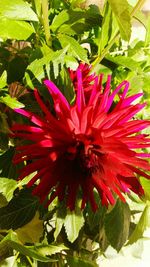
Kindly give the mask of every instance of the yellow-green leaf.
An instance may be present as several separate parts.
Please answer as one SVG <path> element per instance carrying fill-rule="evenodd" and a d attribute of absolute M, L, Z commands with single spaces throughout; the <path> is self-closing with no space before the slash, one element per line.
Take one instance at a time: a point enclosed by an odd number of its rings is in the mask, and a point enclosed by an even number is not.
<path fill-rule="evenodd" d="M 40 238 L 43 234 L 43 221 L 39 219 L 39 212 L 36 212 L 36 213 L 33 219 L 28 223 L 22 227 L 17 229 L 15 232 L 17 233 L 19 240 L 23 243 L 34 243 L 39 242 Z"/>

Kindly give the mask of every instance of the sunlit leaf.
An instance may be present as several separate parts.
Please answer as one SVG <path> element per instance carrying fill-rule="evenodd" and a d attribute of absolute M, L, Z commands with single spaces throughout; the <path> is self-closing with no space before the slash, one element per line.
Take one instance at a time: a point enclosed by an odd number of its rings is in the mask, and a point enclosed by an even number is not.
<path fill-rule="evenodd" d="M 47 245 L 41 244 L 43 245 L 36 246 L 36 249 L 41 255 L 46 256 L 50 256 L 54 254 L 58 253 L 64 250 L 67 250 L 68 248 L 62 244 L 54 245 L 50 244 L 52 245 Z"/>
<path fill-rule="evenodd" d="M 2 95 L 0 98 L 0 102 L 3 103 L 9 107 L 13 109 L 18 108 L 23 108 L 24 106 L 25 105 L 20 102 L 15 98 L 13 98 L 9 95 L 3 97 Z"/>
<path fill-rule="evenodd" d="M 102 22 L 101 35 L 100 42 L 99 47 L 100 45 L 100 53 L 101 53 L 107 44 L 110 38 L 112 27 L 112 12 L 109 4 L 107 3 L 109 2 L 106 2 L 104 16 Z"/>
<path fill-rule="evenodd" d="M 109 3 L 116 17 L 120 31 L 121 36 L 124 40 L 129 41 L 131 34 L 131 18 L 129 12 L 129 6 L 127 0 L 108 0 Z"/>
<path fill-rule="evenodd" d="M 83 226 L 84 224 L 84 218 L 82 213 L 80 209 L 75 210 L 77 211 L 70 211 L 70 209 L 67 213 L 64 223 L 65 228 L 68 239 L 70 242 L 74 242 L 77 238 L 79 234 L 79 232 Z"/>
<path fill-rule="evenodd" d="M 0 38 L 5 39 L 3 40 L 9 39 L 24 40 L 28 39 L 31 34 L 34 33 L 34 29 L 28 22 L 22 21 L 12 20 L 4 18 L 5 19 L 0 19 Z"/>
<path fill-rule="evenodd" d="M 17 181 L 11 179 L 5 178 L 1 178 L 0 176 L 0 192 L 6 197 L 7 201 L 10 201 L 12 199 L 14 191 L 17 187 Z"/>
<path fill-rule="evenodd" d="M 1 89 L 7 85 L 7 73 L 5 70 L 0 77 L 0 89 Z"/>
<path fill-rule="evenodd" d="M 137 225 L 136 226 L 136 227 L 129 239 L 128 245 L 129 244 L 133 244 L 135 242 L 139 239 L 143 237 L 143 235 L 144 231 L 148 228 L 146 227 L 150 227 L 150 205 L 146 205 L 146 206 L 143 212 Z"/>
<path fill-rule="evenodd" d="M 0 19 L 5 18 L 7 18 L 13 20 L 25 20 L 38 21 L 38 19 L 36 15 L 32 9 L 27 1 L 19 0 L 15 0 L 11 1 L 7 0 L 0 0 Z"/>
<path fill-rule="evenodd" d="M 142 177 L 140 177 L 140 181 L 145 193 L 146 198 L 149 200 L 150 200 L 150 180 L 146 179 Z"/>
<path fill-rule="evenodd" d="M 88 63 L 87 53 L 85 49 L 72 37 L 65 35 L 61 35 L 60 34 L 59 39 L 63 48 L 68 47 L 69 47 L 70 53 L 76 57 L 80 60 L 84 62 Z"/>

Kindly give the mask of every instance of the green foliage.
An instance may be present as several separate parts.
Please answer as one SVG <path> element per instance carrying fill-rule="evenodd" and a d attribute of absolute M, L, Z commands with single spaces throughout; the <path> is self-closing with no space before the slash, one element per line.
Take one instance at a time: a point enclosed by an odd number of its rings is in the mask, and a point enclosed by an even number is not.
<path fill-rule="evenodd" d="M 2 193 L 4 195 L 8 202 L 12 199 L 13 195 L 14 192 L 17 187 L 17 183 L 16 181 L 12 179 L 4 178 L 1 177 L 0 180 L 0 185 L 1 185 L 0 189 L 0 193 Z"/>
<path fill-rule="evenodd" d="M 14 165 L 12 162 L 13 156 L 14 156 L 14 152 L 15 152 L 13 147 L 10 147 L 9 149 L 2 154 L 0 156 L 0 169 L 1 177 L 4 177 L 12 179 L 17 179 L 18 175 L 18 169 L 19 167 Z"/>
<path fill-rule="evenodd" d="M 24 107 L 24 104 L 23 104 L 16 100 L 16 98 L 13 98 L 8 95 L 3 97 L 2 95 L 0 98 L 0 102 L 5 104 L 7 106 L 13 109 L 18 108 L 20 108 Z"/>
<path fill-rule="evenodd" d="M 68 211 L 64 221 L 64 224 L 66 232 L 68 239 L 70 242 L 74 242 L 77 238 L 79 234 L 79 232 L 83 226 L 84 224 L 84 218 L 82 213 L 79 208 L 77 210 L 70 212 L 72 211 Z"/>
<path fill-rule="evenodd" d="M 8 0 L 0 0 L 0 19 L 5 18 L 13 20 L 21 20 L 34 21 L 38 21 L 37 16 L 33 11 L 28 3 L 22 0 L 15 0 L 11 2 Z"/>
<path fill-rule="evenodd" d="M 117 20 L 121 36 L 124 40 L 128 41 L 130 40 L 131 32 L 131 20 L 129 12 L 129 6 L 127 0 L 108 0 L 108 2 L 109 2 L 113 12 L 114 12 L 115 15 Z"/>
<path fill-rule="evenodd" d="M 16 229 L 24 225 L 30 221 L 33 218 L 38 207 L 38 200 L 37 198 L 32 196 L 30 192 L 26 190 L 23 190 L 18 193 L 16 191 L 16 193 L 13 199 L 4 207 L 0 208 L 0 228 L 3 229 Z"/>
<path fill-rule="evenodd" d="M 65 202 L 59 203 L 57 199 L 52 202 L 48 209 L 39 205 L 39 201 L 25 185 L 32 179 L 33 173 L 21 181 L 17 181 L 19 174 L 19 169 L 26 164 L 26 161 L 16 166 L 13 163 L 15 147 L 19 140 L 12 141 L 10 133 L 11 126 L 16 122 L 26 123 L 26 119 L 16 115 L 13 109 L 26 106 L 29 110 L 39 113 L 39 107 L 33 97 L 33 89 L 37 86 L 42 98 L 52 105 L 51 99 L 47 101 L 47 94 L 43 85 L 43 79 L 47 78 L 52 80 L 58 87 L 70 103 L 74 102 L 75 91 L 69 75 L 68 68 L 75 70 L 80 62 L 93 64 L 93 70 L 98 73 L 112 74 L 112 89 L 123 80 L 128 80 L 130 84 L 130 93 L 135 94 L 143 91 L 148 107 L 139 113 L 138 118 L 144 118 L 149 119 L 150 103 L 149 99 L 150 93 L 150 19 L 143 14 L 139 8 L 143 0 L 137 1 L 137 6 L 130 6 L 126 0 L 105 0 L 103 9 L 93 4 L 87 7 L 85 1 L 81 0 L 57 1 L 43 1 L 47 5 L 48 15 L 43 10 L 42 1 L 18 0 L 0 0 L 0 177 L 0 266 L 21 267 L 29 266 L 46 267 L 50 266 L 54 267 L 56 263 L 60 266 L 77 267 L 75 266 L 97 267 L 97 258 L 111 245 L 118 253 L 124 245 L 131 245 L 143 238 L 146 230 L 150 225 L 150 185 L 149 180 L 139 176 L 145 195 L 140 200 L 135 198 L 133 194 L 127 199 L 128 205 L 118 200 L 115 206 L 106 208 L 101 203 L 96 191 L 94 192 L 99 209 L 94 213 L 88 204 L 82 212 L 78 206 L 73 212 L 65 208 Z M 132 17 L 140 22 L 145 27 L 146 33 L 145 39 L 130 41 L 132 21 Z M 138 38 L 140 35 L 140 28 L 136 28 Z"/>
<path fill-rule="evenodd" d="M 149 204 L 147 205 L 146 205 L 144 210 L 137 225 L 136 226 L 136 227 L 129 239 L 128 245 L 131 244 L 132 244 L 138 240 L 139 239 L 143 237 L 144 231 L 148 228 L 146 227 L 150 227 L 150 208 Z"/>
<path fill-rule="evenodd" d="M 9 39 L 24 40 L 28 39 L 30 36 L 30 35 L 34 33 L 34 29 L 28 22 L 22 21 L 13 20 L 5 18 L 4 19 L 0 19 L 0 38 L 4 39 L 5 40 Z M 5 31 L 3 30 L 4 28 L 5 30 Z"/>
<path fill-rule="evenodd" d="M 7 252 L 8 248 L 10 248 L 14 249 L 20 253 L 42 262 L 54 262 L 55 260 L 50 259 L 46 257 L 45 257 L 38 252 L 39 251 L 30 246 L 23 246 L 19 241 L 15 233 L 10 230 L 7 236 L 3 238 L 1 242 L 0 243 L 0 253 L 2 256 L 4 252 Z"/>
<path fill-rule="evenodd" d="M 79 267 L 77 266 L 86 267 L 97 267 L 99 266 L 95 263 L 91 261 L 89 261 L 76 257 L 68 257 L 67 260 L 67 264 L 68 262 L 69 266 L 74 267 Z"/>
<path fill-rule="evenodd" d="M 105 228 L 106 235 L 109 241 L 113 248 L 114 248 L 118 251 L 122 248 L 123 244 L 127 241 L 129 233 L 130 219 L 130 210 L 128 205 L 124 203 L 123 203 L 119 200 L 118 200 L 115 206 L 112 210 L 111 212 L 106 215 L 104 224 Z"/>
<path fill-rule="evenodd" d="M 8 72 L 4 71 L 1 76 L 0 79 L 0 89 L 4 88 L 7 84 L 7 73 Z"/>

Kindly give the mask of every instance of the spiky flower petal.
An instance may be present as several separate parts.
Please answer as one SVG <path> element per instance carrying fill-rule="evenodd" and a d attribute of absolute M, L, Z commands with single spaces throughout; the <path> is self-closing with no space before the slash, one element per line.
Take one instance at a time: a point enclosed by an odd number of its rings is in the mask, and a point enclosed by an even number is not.
<path fill-rule="evenodd" d="M 88 201 L 91 205 L 94 212 L 97 207 L 93 192 L 94 188 L 98 191 L 103 205 L 115 204 L 116 195 L 123 201 L 125 201 L 124 194 L 132 191 L 139 195 L 143 194 L 143 190 L 139 182 L 140 175 L 149 179 L 150 177 L 147 173 L 150 169 L 150 165 L 146 159 L 149 155 L 141 150 L 150 146 L 150 138 L 140 131 L 150 126 L 150 121 L 146 120 L 132 119 L 138 112 L 145 107 L 145 104 L 134 104 L 135 100 L 142 96 L 142 92 L 131 96 L 127 96 L 129 85 L 128 81 L 124 81 L 120 84 L 111 92 L 111 78 L 109 75 L 104 89 L 102 86 L 102 75 L 98 76 L 92 75 L 92 84 L 89 79 L 87 83 L 84 80 L 84 73 L 80 67 L 76 72 L 76 97 L 74 105 L 70 105 L 64 96 L 52 81 L 46 80 L 44 82 L 54 102 L 55 115 L 54 116 L 46 105 L 45 105 L 36 89 L 34 91 L 35 97 L 43 113 L 43 117 L 22 109 L 15 109 L 16 112 L 28 118 L 30 124 L 26 125 L 14 124 L 12 128 L 15 137 L 21 139 L 28 140 L 29 144 L 21 145 L 16 148 L 18 152 L 14 158 L 15 164 L 26 160 L 27 164 L 21 171 L 20 180 L 31 173 L 36 172 L 34 176 L 28 184 L 29 188 L 37 182 L 33 190 L 33 194 L 39 197 L 42 202 L 46 200 L 48 204 L 57 196 L 60 201 L 66 199 L 66 205 L 72 210 L 74 210 L 76 198 L 80 191 L 82 195 L 82 203 L 81 208 L 83 209 Z M 85 98 L 85 90 L 90 82 L 90 88 L 88 98 Z M 119 95 L 119 101 L 115 105 L 114 98 Z M 49 200 L 46 199 L 51 192 Z"/>

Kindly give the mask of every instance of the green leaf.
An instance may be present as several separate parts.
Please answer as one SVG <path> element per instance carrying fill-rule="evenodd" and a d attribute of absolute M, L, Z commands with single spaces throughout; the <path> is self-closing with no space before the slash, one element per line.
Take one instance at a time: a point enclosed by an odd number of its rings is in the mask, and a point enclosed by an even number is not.
<path fill-rule="evenodd" d="M 15 0 L 11 1 L 7 0 L 0 0 L 0 19 L 5 18 L 7 18 L 13 20 L 23 20 L 34 21 L 38 21 L 38 19 L 36 15 L 32 9 L 27 1 L 19 0 Z"/>
<path fill-rule="evenodd" d="M 68 210 L 66 217 L 64 221 L 64 224 L 66 232 L 68 239 L 70 242 L 74 242 L 77 238 L 79 234 L 79 232 L 83 226 L 84 224 L 84 219 L 82 211 L 81 212 L 80 208 L 76 208 L 76 209 L 77 210 L 73 211 Z"/>
<path fill-rule="evenodd" d="M 15 229 L 19 228 L 28 223 L 35 215 L 39 203 L 37 198 L 32 196 L 30 192 L 26 190 L 21 190 L 23 191 L 20 191 L 18 195 L 17 195 L 9 202 L 7 206 L 0 208 L 0 228 L 5 229 L 11 229 L 9 228 Z"/>
<path fill-rule="evenodd" d="M 72 82 L 69 75 L 68 70 L 65 69 L 67 68 L 62 68 L 62 71 L 61 69 L 60 74 L 57 79 L 57 84 L 58 88 L 60 88 L 62 93 L 64 94 L 69 103 L 72 103 L 74 99 L 75 95 L 75 94 Z"/>
<path fill-rule="evenodd" d="M 147 28 L 145 40 L 145 46 L 149 46 L 150 42 L 150 16 L 148 16 L 147 23 Z"/>
<path fill-rule="evenodd" d="M 15 233 L 11 230 L 10 230 L 7 235 L 3 238 L 1 239 L 0 246 L 0 256 L 5 255 L 6 255 L 8 250 L 8 246 L 9 240 L 16 241 L 14 242 L 18 242 L 18 239 L 16 233 Z"/>
<path fill-rule="evenodd" d="M 84 62 L 88 63 L 87 53 L 85 49 L 72 37 L 65 35 L 61 34 L 60 36 L 59 34 L 59 40 L 63 48 L 68 47 L 69 51 L 68 52 L 69 54 L 74 56 L 78 59 Z"/>
<path fill-rule="evenodd" d="M 144 231 L 148 228 L 146 227 L 150 227 L 150 205 L 146 205 L 145 208 L 135 229 L 130 237 L 128 242 L 127 245 L 135 243 L 138 239 L 142 238 L 143 236 Z"/>
<path fill-rule="evenodd" d="M 39 219 L 39 212 L 36 212 L 36 213 L 33 219 L 28 223 L 20 228 L 16 229 L 15 232 L 16 232 L 19 239 L 23 244 L 28 243 L 36 243 L 40 241 L 40 239 L 43 235 L 43 220 Z"/>
<path fill-rule="evenodd" d="M 11 179 L 5 178 L 1 178 L 0 176 L 0 193 L 2 193 L 4 195 L 8 202 L 12 199 L 13 195 L 14 192 L 17 187 L 17 181 Z"/>
<path fill-rule="evenodd" d="M 129 12 L 129 6 L 127 0 L 108 0 L 108 1 L 117 20 L 121 36 L 124 40 L 128 41 L 130 40 L 131 32 L 131 18 Z"/>
<path fill-rule="evenodd" d="M 47 245 L 41 244 L 43 245 L 36 246 L 36 250 L 39 251 L 37 252 L 43 256 L 50 256 L 60 252 L 64 250 L 69 249 L 67 247 L 62 244 L 58 245 L 51 245 L 53 244 L 49 245 Z"/>
<path fill-rule="evenodd" d="M 35 32 L 33 27 L 27 22 L 23 21 L 12 20 L 8 19 L 4 18 L 6 19 L 0 19 L 0 38 L 5 39 L 3 40 L 9 39 L 24 40 L 28 39 L 31 34 Z"/>
<path fill-rule="evenodd" d="M 56 262 L 56 260 L 51 259 L 47 257 L 42 256 L 34 247 L 24 246 L 20 244 L 13 241 L 10 241 L 9 244 L 11 247 L 17 251 L 18 251 L 22 254 L 30 257 L 36 260 L 43 262 Z"/>
<path fill-rule="evenodd" d="M 128 238 L 130 222 L 130 210 L 128 205 L 119 200 L 118 200 L 115 206 L 111 212 L 106 215 L 105 219 L 104 224 L 106 235 L 112 247 L 119 251 Z"/>
<path fill-rule="evenodd" d="M 17 251 L 26 256 L 28 256 L 42 262 L 54 262 L 56 261 L 51 259 L 47 257 L 42 256 L 40 253 L 39 254 L 35 247 L 29 246 L 23 246 L 19 241 L 17 237 L 13 231 L 10 231 L 6 237 L 0 242 L 0 254 L 3 255 L 3 253 L 9 251 L 9 248 L 15 249 Z"/>
<path fill-rule="evenodd" d="M 86 260 L 81 258 L 75 257 L 67 257 L 67 264 L 68 262 L 69 266 L 74 267 L 80 267 L 78 266 L 83 267 L 98 267 L 98 265 L 93 261 Z"/>
<path fill-rule="evenodd" d="M 138 71 L 140 72 L 141 70 L 140 63 L 136 61 L 129 57 L 121 56 L 116 56 L 114 57 L 110 55 L 107 55 L 106 58 L 108 60 L 119 65 L 123 66 L 131 70 L 132 71 L 138 72 Z"/>
<path fill-rule="evenodd" d="M 67 10 L 62 10 L 64 11 L 61 11 L 58 15 L 54 17 L 53 21 L 50 27 L 53 31 L 55 31 L 63 24 L 69 20 L 69 15 Z"/>
<path fill-rule="evenodd" d="M 144 190 L 146 198 L 150 201 L 150 180 L 142 177 L 140 177 L 140 182 Z"/>
<path fill-rule="evenodd" d="M 4 71 L 1 76 L 0 79 L 0 89 L 4 88 L 7 84 L 7 73 L 8 72 Z"/>
<path fill-rule="evenodd" d="M 100 54 L 101 54 L 101 53 L 107 44 L 110 38 L 112 25 L 112 12 L 109 4 L 107 3 L 109 2 L 106 2 L 104 16 L 102 22 L 101 34 L 100 43 L 100 52 L 99 50 Z"/>
<path fill-rule="evenodd" d="M 0 156 L 0 169 L 1 177 L 4 177 L 13 179 L 17 179 L 18 177 L 18 171 L 19 167 L 23 166 L 21 165 L 23 164 L 14 165 L 12 162 L 12 161 L 15 151 L 13 147 L 10 147 L 8 150 L 1 155 Z"/>
<path fill-rule="evenodd" d="M 35 79 L 35 78 L 39 81 L 41 82 L 41 78 L 42 79 L 45 77 L 44 66 L 46 67 L 47 71 L 50 71 L 50 62 L 52 62 L 54 64 L 58 66 L 60 64 L 64 64 L 64 57 L 67 51 L 67 48 L 54 52 L 52 50 L 48 55 L 43 57 L 44 58 L 34 60 L 28 67 L 25 75 L 27 83 L 30 87 L 34 89 L 34 85 L 33 83 Z M 31 80 L 30 78 L 30 74 L 31 72 L 33 76 Z"/>
<path fill-rule="evenodd" d="M 56 240 L 64 224 L 65 219 L 66 215 L 66 209 L 64 207 L 60 206 L 61 207 L 57 210 L 56 214 L 55 229 L 54 236 L 55 240 Z"/>
<path fill-rule="evenodd" d="M 1 261 L 0 262 L 2 267 L 18 267 L 18 265 L 16 261 L 16 256 L 12 256 L 10 257 L 9 257 Z M 19 267 L 21 267 L 20 265 Z"/>
<path fill-rule="evenodd" d="M 18 108 L 23 108 L 24 106 L 25 105 L 20 102 L 15 98 L 13 98 L 9 95 L 3 97 L 2 95 L 0 98 L 0 102 L 3 103 L 9 107 L 13 109 Z"/>
<path fill-rule="evenodd" d="M 73 56 L 65 55 L 65 61 L 66 67 L 71 69 L 72 70 L 76 70 L 78 66 L 78 62 Z"/>

